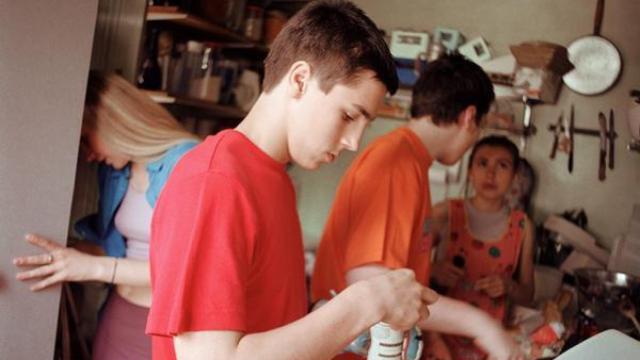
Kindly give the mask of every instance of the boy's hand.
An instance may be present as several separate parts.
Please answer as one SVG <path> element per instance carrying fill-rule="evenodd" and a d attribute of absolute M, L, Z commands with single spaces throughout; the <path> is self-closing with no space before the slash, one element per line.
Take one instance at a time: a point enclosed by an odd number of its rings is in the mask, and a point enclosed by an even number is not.
<path fill-rule="evenodd" d="M 475 283 L 474 288 L 477 291 L 484 291 L 489 297 L 493 298 L 497 298 L 502 296 L 506 294 L 509 286 L 509 283 L 503 278 L 498 275 L 493 275 L 486 277 L 479 280 Z"/>
<path fill-rule="evenodd" d="M 429 313 L 427 306 L 434 303 L 438 298 L 437 292 L 423 286 L 416 282 L 414 272 L 408 269 L 398 269 L 373 277 L 368 280 L 370 286 L 371 296 L 379 299 L 379 305 L 383 315 L 381 321 L 389 324 L 392 328 L 403 331 L 410 329 L 419 321 L 428 317 Z"/>
<path fill-rule="evenodd" d="M 494 326 L 490 326 L 484 331 L 482 335 L 474 340 L 475 344 L 484 350 L 488 355 L 488 360 L 524 360 L 527 358 L 510 335 L 509 336 L 499 324 L 494 321 Z"/>
<path fill-rule="evenodd" d="M 432 276 L 438 285 L 449 288 L 454 287 L 459 280 L 464 276 L 464 270 L 455 266 L 450 262 L 447 261 L 434 264 Z"/>

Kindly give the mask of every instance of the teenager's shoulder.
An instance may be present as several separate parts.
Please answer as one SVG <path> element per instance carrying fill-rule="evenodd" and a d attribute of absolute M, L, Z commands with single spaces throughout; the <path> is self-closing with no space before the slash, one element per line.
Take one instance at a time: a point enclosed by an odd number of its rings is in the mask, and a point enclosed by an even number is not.
<path fill-rule="evenodd" d="M 377 163 L 382 166 L 395 168 L 411 166 L 420 160 L 413 150 L 413 145 L 409 138 L 408 129 L 404 128 L 398 128 L 373 140 L 365 149 L 360 157 L 361 161 L 369 163 Z"/>
<path fill-rule="evenodd" d="M 189 152 L 185 154 L 181 162 L 184 167 L 199 171 L 208 171 L 215 162 L 224 161 L 233 161 L 234 158 L 242 156 L 243 152 L 242 147 L 246 146 L 245 142 L 238 136 L 238 133 L 230 130 L 225 130 L 214 135 L 208 136 L 201 143 L 194 147 Z"/>
<path fill-rule="evenodd" d="M 215 135 L 209 136 L 200 144 L 184 155 L 172 174 L 174 181 L 187 181 L 191 183 L 199 178 L 216 178 L 225 179 L 252 187 L 258 184 L 273 185 L 273 182 L 279 180 L 286 175 L 283 164 L 278 163 L 261 150 L 243 134 L 234 130 L 225 130 Z"/>

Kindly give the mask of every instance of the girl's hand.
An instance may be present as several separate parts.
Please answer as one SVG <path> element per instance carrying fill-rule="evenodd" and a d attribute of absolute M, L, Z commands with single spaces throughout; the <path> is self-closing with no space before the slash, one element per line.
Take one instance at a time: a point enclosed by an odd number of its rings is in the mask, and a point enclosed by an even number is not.
<path fill-rule="evenodd" d="M 96 280 L 99 267 L 98 257 L 88 255 L 80 252 L 72 248 L 67 248 L 56 242 L 33 234 L 28 234 L 25 239 L 33 245 L 41 248 L 48 252 L 41 255 L 23 256 L 12 259 L 15 266 L 22 267 L 35 267 L 30 270 L 18 272 L 16 276 L 18 280 L 24 281 L 39 278 L 40 280 L 29 288 L 33 291 L 37 291 L 58 283 L 66 281 L 79 281 Z"/>
<path fill-rule="evenodd" d="M 498 275 L 492 275 L 487 277 L 486 277 L 479 280 L 475 283 L 474 288 L 477 291 L 484 291 L 489 297 L 493 298 L 497 298 L 502 296 L 506 294 L 510 283 L 503 278 Z"/>
<path fill-rule="evenodd" d="M 464 276 L 464 270 L 459 268 L 455 266 L 451 263 L 447 261 L 443 262 L 437 263 L 433 266 L 432 276 L 438 285 L 443 286 L 449 288 L 454 287 L 459 280 Z"/>

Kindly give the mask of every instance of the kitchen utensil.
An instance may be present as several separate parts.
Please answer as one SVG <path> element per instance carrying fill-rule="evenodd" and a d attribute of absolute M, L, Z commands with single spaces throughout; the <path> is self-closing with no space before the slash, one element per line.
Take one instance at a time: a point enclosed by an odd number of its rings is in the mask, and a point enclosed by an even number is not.
<path fill-rule="evenodd" d="M 567 127 L 568 131 L 569 144 L 568 169 L 569 173 L 572 173 L 573 168 L 574 148 L 574 127 L 575 125 L 574 120 L 575 114 L 574 110 L 574 106 L 572 103 L 571 107 L 570 114 L 569 126 Z"/>
<path fill-rule="evenodd" d="M 621 303 L 628 301 L 633 306 L 635 313 L 640 307 L 640 278 L 620 272 L 583 268 L 574 271 L 578 293 L 578 305 L 582 313 L 592 318 L 600 330 L 613 328 L 629 334 L 634 333 L 634 324 L 624 315 L 620 311 Z"/>
<path fill-rule="evenodd" d="M 559 144 L 559 138 L 562 133 L 562 129 L 563 113 L 561 113 L 557 120 L 556 127 L 553 134 L 554 138 L 553 139 L 552 147 L 550 155 L 550 159 L 554 159 L 556 154 L 557 149 Z"/>
<path fill-rule="evenodd" d="M 606 178 L 606 164 L 607 134 L 606 119 L 605 115 L 600 111 L 598 115 L 599 128 L 600 134 L 599 133 L 600 141 L 599 166 L 598 177 L 600 181 L 604 181 Z"/>
<path fill-rule="evenodd" d="M 610 88 L 616 81 L 621 71 L 622 65 L 621 56 L 614 44 L 600 35 L 602 21 L 604 8 L 604 0 L 597 0 L 593 36 L 584 36 L 572 42 L 568 47 L 569 59 L 575 67 L 573 70 L 563 76 L 563 81 L 571 90 L 584 95 L 593 95 L 601 93 Z"/>
<path fill-rule="evenodd" d="M 526 95 L 522 95 L 521 99 L 524 106 L 523 115 L 523 131 L 525 135 L 530 135 L 535 132 L 535 128 L 532 124 L 532 109 L 533 105 L 540 103 L 540 101 L 529 97 L 525 94 Z"/>
<path fill-rule="evenodd" d="M 637 319 L 635 315 L 636 313 L 635 308 L 633 304 L 629 299 L 628 297 L 624 297 L 621 301 L 619 305 L 619 309 L 622 314 L 631 320 L 635 327 L 639 335 L 640 333 L 640 324 Z"/>
<path fill-rule="evenodd" d="M 614 153 L 615 145 L 614 141 L 615 139 L 614 118 L 614 114 L 613 109 L 610 109 L 609 118 L 609 134 L 608 132 L 609 138 L 608 137 L 609 143 L 609 161 L 608 163 L 609 169 L 614 169 Z"/>

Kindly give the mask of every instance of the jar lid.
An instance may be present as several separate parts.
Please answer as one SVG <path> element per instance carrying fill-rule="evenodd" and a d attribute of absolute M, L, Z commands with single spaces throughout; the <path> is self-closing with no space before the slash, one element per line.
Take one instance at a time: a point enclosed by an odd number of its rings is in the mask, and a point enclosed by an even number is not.
<path fill-rule="evenodd" d="M 187 51 L 190 52 L 202 52 L 204 48 L 204 44 L 200 42 L 192 40 L 191 40 L 187 42 Z"/>

